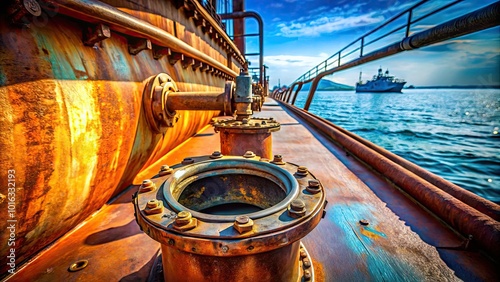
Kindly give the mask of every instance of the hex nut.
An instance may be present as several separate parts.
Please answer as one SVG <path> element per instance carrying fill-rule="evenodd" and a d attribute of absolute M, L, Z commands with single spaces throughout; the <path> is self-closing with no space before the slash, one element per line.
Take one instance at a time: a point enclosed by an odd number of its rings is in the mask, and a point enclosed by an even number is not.
<path fill-rule="evenodd" d="M 182 211 L 177 214 L 177 217 L 173 226 L 175 230 L 184 231 L 189 230 L 194 228 L 197 227 L 197 219 L 192 217 L 191 213 L 187 211 Z"/>
<path fill-rule="evenodd" d="M 286 163 L 284 162 L 283 161 L 282 155 L 276 154 L 278 155 L 274 155 L 273 160 L 270 162 L 277 165 L 283 165 Z"/>
<path fill-rule="evenodd" d="M 241 234 L 252 230 L 253 228 L 253 220 L 251 219 L 247 216 L 237 216 L 233 225 L 236 230 Z"/>
<path fill-rule="evenodd" d="M 145 179 L 147 180 L 143 180 L 143 182 L 141 186 L 139 188 L 139 193 L 142 193 L 151 191 L 155 189 L 156 187 L 155 183 L 150 180 L 151 179 Z"/>
<path fill-rule="evenodd" d="M 172 173 L 173 171 L 174 170 L 167 165 L 162 165 L 160 169 L 159 174 L 160 176 L 164 176 Z"/>
<path fill-rule="evenodd" d="M 175 230 L 182 231 L 187 231 L 195 228 L 196 226 L 197 228 L 197 219 L 195 218 L 191 218 L 190 222 L 188 224 L 182 225 L 178 225 L 175 223 L 174 222 L 173 227 Z"/>
<path fill-rule="evenodd" d="M 213 159 L 218 159 L 223 157 L 223 154 L 219 151 L 215 151 L 211 154 L 210 158 Z"/>
<path fill-rule="evenodd" d="M 306 176 L 308 174 L 308 170 L 307 167 L 303 166 L 299 166 L 297 169 L 296 175 L 301 176 Z"/>
<path fill-rule="evenodd" d="M 158 214 L 162 212 L 163 212 L 163 202 L 156 200 L 151 200 L 146 204 L 146 208 L 142 211 L 148 215 Z"/>
<path fill-rule="evenodd" d="M 308 182 L 308 186 L 306 188 L 307 191 L 313 194 L 315 194 L 319 193 L 322 189 L 319 181 L 315 179 L 310 179 Z"/>
<path fill-rule="evenodd" d="M 288 208 L 288 215 L 294 218 L 298 218 L 304 216 L 306 212 L 306 208 L 304 203 L 303 201 L 299 199 L 296 199 L 292 201 Z"/>

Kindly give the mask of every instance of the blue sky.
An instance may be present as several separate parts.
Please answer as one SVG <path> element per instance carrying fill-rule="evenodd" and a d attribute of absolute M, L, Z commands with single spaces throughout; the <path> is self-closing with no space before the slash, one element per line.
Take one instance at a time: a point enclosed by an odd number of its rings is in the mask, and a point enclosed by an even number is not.
<path fill-rule="evenodd" d="M 258 12 L 264 19 L 265 36 L 264 43 L 265 64 L 269 67 L 268 71 L 271 86 L 278 85 L 278 78 L 282 84 L 288 85 L 304 73 L 362 35 L 419 1 L 385 0 L 381 1 L 373 0 L 352 1 L 348 0 L 279 0 L 275 1 L 246 0 L 246 10 Z M 432 46 L 386 58 L 329 76 L 327 79 L 354 86 L 362 70 L 364 81 L 375 74 L 379 66 L 390 71 L 395 77 L 407 79 L 409 85 L 470 85 L 500 84 L 500 28 L 496 27 L 478 33 L 457 38 Z M 431 17 L 415 25 L 413 31 L 423 30 L 434 25 L 494 2 L 494 0 L 469 0 L 464 1 L 443 13 Z M 400 33 L 382 40 L 378 44 L 365 48 L 365 53 L 402 39 L 404 34 Z M 452 1 L 433 0 L 414 11 L 414 18 L 435 7 Z M 258 42 L 256 37 L 247 41 L 247 53 L 258 52 Z M 247 19 L 247 33 L 255 33 L 257 29 L 254 19 Z M 257 65 L 257 57 L 249 57 L 253 67 Z M 390 27 L 403 23 L 407 18 L 403 18 Z"/>

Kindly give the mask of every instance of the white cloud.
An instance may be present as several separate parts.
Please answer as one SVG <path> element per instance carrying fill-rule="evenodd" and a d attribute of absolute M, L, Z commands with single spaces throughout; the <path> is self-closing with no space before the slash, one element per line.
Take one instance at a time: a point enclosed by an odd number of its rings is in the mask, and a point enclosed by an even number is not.
<path fill-rule="evenodd" d="M 351 28 L 361 27 L 377 23 L 383 21 L 384 17 L 374 12 L 366 14 L 345 17 L 339 16 L 331 16 L 333 17 L 324 16 L 302 23 L 293 21 L 287 24 L 283 23 L 277 25 L 280 31 L 277 35 L 287 37 L 315 36 L 319 36 L 323 34 L 331 33 L 335 31 L 344 30 Z"/>

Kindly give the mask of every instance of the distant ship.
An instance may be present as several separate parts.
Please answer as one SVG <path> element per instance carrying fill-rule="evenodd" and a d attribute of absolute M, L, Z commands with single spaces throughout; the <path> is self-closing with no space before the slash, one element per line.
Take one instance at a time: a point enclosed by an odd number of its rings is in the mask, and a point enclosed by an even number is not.
<path fill-rule="evenodd" d="M 378 70 L 378 74 L 374 76 L 372 80 L 365 83 L 362 82 L 361 77 L 361 71 L 360 74 L 359 82 L 356 83 L 356 92 L 401 92 L 402 88 L 407 82 L 401 79 L 397 79 L 393 76 L 390 76 L 388 69 L 384 74 L 381 67 Z"/>

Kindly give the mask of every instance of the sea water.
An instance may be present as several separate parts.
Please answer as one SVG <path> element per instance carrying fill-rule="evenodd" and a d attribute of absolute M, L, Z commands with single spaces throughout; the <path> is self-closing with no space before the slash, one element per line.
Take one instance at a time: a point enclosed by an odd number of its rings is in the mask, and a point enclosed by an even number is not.
<path fill-rule="evenodd" d="M 326 119 L 428 170 L 441 177 L 496 203 L 500 203 L 500 89 L 404 89 L 402 93 L 367 93 L 357 94 L 353 91 L 317 91 L 309 111 Z M 303 109 L 308 92 L 300 92 L 295 105 Z"/>

